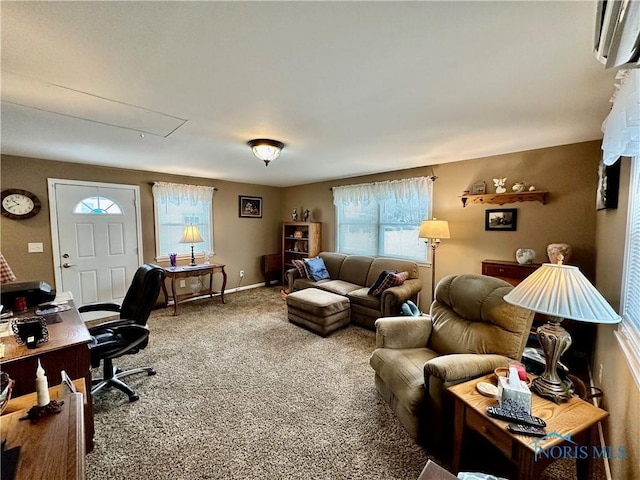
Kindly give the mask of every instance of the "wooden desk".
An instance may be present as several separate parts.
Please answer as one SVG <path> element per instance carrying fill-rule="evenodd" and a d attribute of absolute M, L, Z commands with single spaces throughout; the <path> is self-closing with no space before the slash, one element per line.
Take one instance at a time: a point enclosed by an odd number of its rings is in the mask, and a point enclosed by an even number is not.
<path fill-rule="evenodd" d="M 448 389 L 455 397 L 455 414 L 452 468 L 455 474 L 459 471 L 465 428 L 475 430 L 495 446 L 516 466 L 517 472 L 516 478 L 520 480 L 533 480 L 539 478 L 543 470 L 557 459 L 543 454 L 556 446 L 565 445 L 574 446 L 586 446 L 589 455 L 585 458 L 577 458 L 578 479 L 590 478 L 593 458 L 591 446 L 597 445 L 595 424 L 607 417 L 608 413 L 576 397 L 565 403 L 556 404 L 532 393 L 532 414 L 542 418 L 547 422 L 546 432 L 559 434 L 543 439 L 521 435 L 511 434 L 506 428 L 508 423 L 489 416 L 486 412 L 486 407 L 497 405 L 497 401 L 481 395 L 476 389 L 476 384 L 481 381 L 492 382 L 493 373 L 482 378 L 476 379 L 453 386 Z M 571 444 L 559 436 L 566 437 L 570 434 Z"/>
<path fill-rule="evenodd" d="M 174 316 L 177 315 L 177 310 L 178 304 L 188 299 L 204 295 L 200 292 L 181 294 L 177 294 L 176 280 L 189 277 L 209 275 L 209 283 L 208 290 L 203 294 L 212 297 L 215 292 L 213 290 L 213 273 L 221 273 L 223 277 L 223 281 L 220 293 L 222 303 L 226 303 L 224 299 L 224 292 L 226 288 L 227 279 L 227 275 L 224 269 L 225 265 L 217 264 L 200 264 L 202 265 L 189 266 L 165 267 L 166 276 L 171 279 L 171 290 L 174 308 Z M 162 287 L 165 302 L 165 306 L 168 305 L 168 295 L 164 281 Z"/>
<path fill-rule="evenodd" d="M 1 338 L 5 346 L 5 355 L 0 361 L 0 368 L 10 376 L 15 382 L 12 396 L 17 397 L 35 391 L 35 374 L 39 358 L 48 378 L 49 385 L 58 385 L 61 381 L 60 371 L 65 370 L 70 378 L 83 378 L 86 385 L 91 385 L 90 354 L 88 344 L 93 340 L 76 307 L 71 302 L 72 308 L 64 312 L 53 314 L 59 316 L 61 322 L 48 324 L 49 340 L 33 349 L 29 349 L 24 345 L 19 345 L 13 335 Z M 87 399 L 85 411 L 85 424 L 87 436 L 86 451 L 92 451 L 94 427 L 91 393 L 87 393 Z M 33 315 L 33 309 L 26 316 Z"/>
<path fill-rule="evenodd" d="M 64 401 L 60 413 L 45 417 L 34 424 L 27 420 L 21 421 L 30 407 L 1 416 L 0 427 L 2 440 L 6 440 L 6 449 L 21 446 L 14 480 L 32 480 L 36 479 L 63 480 L 85 479 L 85 439 L 83 415 L 83 393 L 71 393 L 60 397 L 50 388 L 50 396 Z"/>

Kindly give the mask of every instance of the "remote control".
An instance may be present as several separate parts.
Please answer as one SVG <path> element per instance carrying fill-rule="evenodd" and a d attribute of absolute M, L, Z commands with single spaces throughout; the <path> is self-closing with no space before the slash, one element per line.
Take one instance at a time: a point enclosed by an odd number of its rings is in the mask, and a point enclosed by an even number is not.
<path fill-rule="evenodd" d="M 514 424 L 509 424 L 507 427 L 508 430 L 513 433 L 537 437 L 541 437 L 546 434 L 545 429 L 528 425 Z"/>
<path fill-rule="evenodd" d="M 487 413 L 492 416 L 500 419 L 519 424 L 523 424 L 538 427 L 546 427 L 546 422 L 539 417 L 532 416 L 527 413 L 512 400 L 511 399 L 507 399 L 502 402 L 502 407 L 487 407 Z"/>

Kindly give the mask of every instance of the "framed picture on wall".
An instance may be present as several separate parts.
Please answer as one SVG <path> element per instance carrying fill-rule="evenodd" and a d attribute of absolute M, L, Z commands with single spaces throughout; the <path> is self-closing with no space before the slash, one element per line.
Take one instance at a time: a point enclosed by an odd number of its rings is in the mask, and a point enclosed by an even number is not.
<path fill-rule="evenodd" d="M 242 196 L 241 194 L 239 197 L 239 217 L 252 218 L 262 218 L 262 197 Z"/>
<path fill-rule="evenodd" d="M 485 231 L 516 231 L 517 227 L 517 209 L 492 209 L 486 210 L 485 217 Z"/>
<path fill-rule="evenodd" d="M 596 202 L 596 206 L 597 210 L 612 209 L 616 209 L 618 205 L 620 174 L 620 162 L 619 160 L 611 166 L 606 166 L 602 160 L 600 160 L 598 175 L 598 184 Z"/>

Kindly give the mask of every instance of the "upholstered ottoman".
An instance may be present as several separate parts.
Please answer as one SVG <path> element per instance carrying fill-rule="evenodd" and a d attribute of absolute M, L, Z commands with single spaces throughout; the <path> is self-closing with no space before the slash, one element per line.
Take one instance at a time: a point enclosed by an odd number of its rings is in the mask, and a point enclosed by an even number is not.
<path fill-rule="evenodd" d="M 289 321 L 296 324 L 307 328 L 325 337 L 332 332 L 337 329 L 347 325 L 350 320 L 350 303 L 348 298 L 329 292 L 314 288 L 308 288 L 288 294 L 286 298 Z"/>

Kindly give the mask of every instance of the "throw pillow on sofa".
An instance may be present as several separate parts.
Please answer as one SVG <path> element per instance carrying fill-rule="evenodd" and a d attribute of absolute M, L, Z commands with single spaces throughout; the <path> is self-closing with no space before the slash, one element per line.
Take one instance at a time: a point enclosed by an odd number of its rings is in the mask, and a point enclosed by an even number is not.
<path fill-rule="evenodd" d="M 397 273 L 397 270 L 383 270 L 379 275 L 375 282 L 374 283 L 370 288 L 368 292 L 369 295 L 374 295 L 374 292 L 379 288 L 382 283 L 390 273 Z"/>
<path fill-rule="evenodd" d="M 383 279 L 380 283 L 377 288 L 373 289 L 373 293 L 371 288 L 369 293 L 374 296 L 380 296 L 384 290 L 388 288 L 401 285 L 407 280 L 408 276 L 408 272 L 401 272 L 399 273 L 389 272 Z"/>
<path fill-rule="evenodd" d="M 291 261 L 297 270 L 298 270 L 300 277 L 305 278 L 310 278 L 309 274 L 306 268 L 305 263 L 303 260 L 295 259 Z"/>
<path fill-rule="evenodd" d="M 309 273 L 309 277 L 315 281 L 331 278 L 326 268 L 324 261 L 319 257 L 312 258 L 304 259 L 305 266 Z"/>

